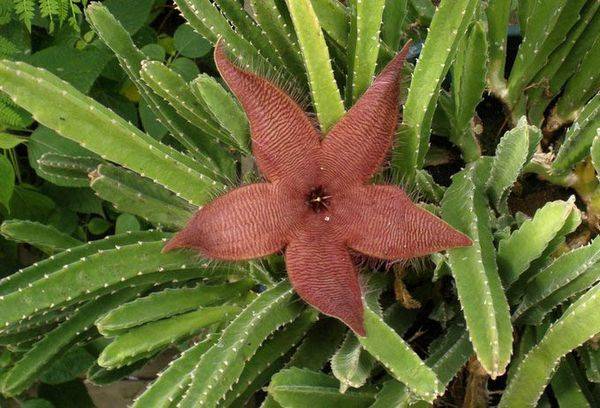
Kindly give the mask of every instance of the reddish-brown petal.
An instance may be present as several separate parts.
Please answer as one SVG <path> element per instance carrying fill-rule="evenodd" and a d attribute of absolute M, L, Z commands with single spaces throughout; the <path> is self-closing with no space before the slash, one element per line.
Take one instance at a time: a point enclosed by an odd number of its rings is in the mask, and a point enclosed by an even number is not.
<path fill-rule="evenodd" d="M 365 182 L 378 170 L 391 147 L 393 136 L 397 126 L 399 103 L 400 75 L 409 47 L 408 42 L 402 50 L 384 69 L 374 81 L 372 85 L 340 121 L 333 128 L 322 142 L 323 156 L 322 166 L 325 183 L 334 191 Z"/>
<path fill-rule="evenodd" d="M 332 231 L 327 223 L 317 215 L 312 215 L 304 226 L 303 230 L 288 246 L 286 252 L 286 262 L 288 275 L 295 290 L 305 301 L 323 313 L 340 319 L 354 331 L 361 336 L 365 335 L 361 289 L 358 278 L 358 274 L 346 247 Z"/>
<path fill-rule="evenodd" d="M 317 168 L 317 162 L 320 149 L 320 135 L 302 109 L 286 94 L 278 87 L 253 73 L 242 70 L 228 60 L 219 41 L 215 49 L 215 60 L 221 75 L 240 102 L 249 120 L 252 136 L 252 149 L 259 168 L 265 177 L 271 181 L 286 179 L 294 184 L 300 183 L 305 187 L 313 182 Z"/>
<path fill-rule="evenodd" d="M 348 234 L 346 243 L 350 247 L 367 255 L 383 259 L 407 259 L 421 256 L 451 248 L 472 245 L 470 238 L 453 228 L 449 224 L 413 203 L 399 187 L 393 186 L 378 186 L 372 185 L 355 187 L 340 198 L 339 215 L 337 222 L 342 223 Z"/>
<path fill-rule="evenodd" d="M 282 249 L 287 243 L 290 235 L 297 226 L 306 207 L 302 200 L 278 185 L 264 183 L 248 185 L 234 190 L 216 199 L 198 211 L 185 228 L 172 238 L 164 247 L 163 252 L 178 248 L 191 248 L 196 250 L 209 259 L 233 260 L 250 259 L 267 255 Z"/>

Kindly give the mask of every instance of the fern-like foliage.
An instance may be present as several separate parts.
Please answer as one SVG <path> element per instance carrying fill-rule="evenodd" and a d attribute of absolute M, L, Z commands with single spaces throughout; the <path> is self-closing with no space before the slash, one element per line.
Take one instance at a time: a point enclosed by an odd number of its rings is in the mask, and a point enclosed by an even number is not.
<path fill-rule="evenodd" d="M 13 102 L 11 99 L 4 95 L 0 95 L 0 126 L 5 128 L 22 129 L 27 127 L 31 121 L 29 114 Z"/>
<path fill-rule="evenodd" d="M 54 32 L 56 25 L 61 25 L 66 22 L 75 29 L 79 31 L 79 25 L 77 18 L 81 15 L 80 4 L 86 5 L 87 1 L 69 0 L 14 0 L 14 11 L 19 20 L 25 24 L 29 31 L 31 31 L 32 23 L 36 13 L 39 12 L 40 17 L 48 20 L 49 24 L 48 28 L 50 32 Z"/>
<path fill-rule="evenodd" d="M 8 58 L 18 52 L 18 48 L 13 42 L 6 38 L 0 36 L 0 57 L 4 58 Z"/>
<path fill-rule="evenodd" d="M 27 26 L 28 30 L 32 31 L 31 30 L 31 24 L 35 14 L 35 10 L 36 4 L 35 0 L 16 0 L 14 5 L 14 9 L 16 14 L 21 21 Z"/>

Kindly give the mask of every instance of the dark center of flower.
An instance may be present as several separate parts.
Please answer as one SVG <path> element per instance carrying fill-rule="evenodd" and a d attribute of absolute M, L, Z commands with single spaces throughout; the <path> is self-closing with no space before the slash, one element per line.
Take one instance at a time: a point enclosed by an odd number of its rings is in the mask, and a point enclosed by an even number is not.
<path fill-rule="evenodd" d="M 306 197 L 306 203 L 313 211 L 317 213 L 327 210 L 329 207 L 329 201 L 331 197 L 324 188 L 323 186 L 312 187 Z"/>

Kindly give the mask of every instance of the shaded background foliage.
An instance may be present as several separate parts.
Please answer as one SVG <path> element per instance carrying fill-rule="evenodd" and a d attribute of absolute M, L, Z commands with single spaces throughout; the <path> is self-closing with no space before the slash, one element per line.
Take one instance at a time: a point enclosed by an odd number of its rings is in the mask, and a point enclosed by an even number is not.
<path fill-rule="evenodd" d="M 131 214 L 119 212 L 95 195 L 90 188 L 64 186 L 59 176 L 43 172 L 38 161 L 44 154 L 91 155 L 88 151 L 42 126 L 37 126 L 28 113 L 18 107 L 3 95 L 0 99 L 0 147 L 4 154 L 0 158 L 0 211 L 2 220 L 27 220 L 32 224 L 21 224 L 33 229 L 22 232 L 40 242 L 21 244 L 8 222 L 2 228 L 8 239 L 0 237 L 0 276 L 7 276 L 20 268 L 70 246 L 112 234 L 148 229 L 149 223 Z M 25 61 L 49 70 L 112 109 L 124 118 L 157 138 L 165 137 L 167 131 L 156 119 L 120 66 L 112 53 L 96 36 L 85 21 L 82 4 L 78 1 L 18 1 L 8 0 L 0 2 L 0 56 Z M 119 20 L 146 54 L 153 59 L 164 61 L 188 80 L 195 78 L 200 71 L 214 72 L 213 60 L 209 56 L 212 46 L 183 22 L 173 5 L 164 1 L 144 0 L 122 1 L 103 2 Z M 93 406 L 85 388 L 77 378 L 93 364 L 97 350 L 78 348 L 56 364 L 44 381 L 38 393 L 56 406 Z M 101 395 L 106 404 L 122 404 L 141 386 L 127 385 Z M 35 399 L 24 406 L 43 407 L 52 405 Z M 85 177 L 79 185 L 87 186 L 89 181 Z M 3 366 L 9 355 L 3 352 Z"/>
<path fill-rule="evenodd" d="M 38 161 L 44 154 L 51 153 L 87 156 L 91 153 L 42 126 L 37 127 L 29 114 L 12 103 L 9 98 L 2 96 L 0 103 L 0 120 L 5 132 L 1 143 L 5 153 L 4 160 L 10 160 L 13 166 L 3 166 L 3 209 L 5 217 L 35 221 L 55 227 L 62 232 L 85 241 L 92 237 L 104 236 L 108 232 L 140 229 L 139 221 L 130 216 L 122 217 L 118 227 L 115 223 L 119 215 L 95 196 L 90 189 L 66 188 L 57 177 L 42 171 Z M 80 4 L 73 4 L 78 9 L 77 24 L 72 24 L 56 15 L 54 28 L 50 28 L 50 19 L 41 12 L 41 7 L 35 7 L 30 19 L 25 20 L 11 0 L 3 4 L 7 17 L 1 28 L 2 57 L 24 61 L 49 70 L 112 109 L 124 118 L 157 138 L 165 136 L 167 130 L 157 122 L 154 115 L 140 99 L 139 93 L 118 64 L 111 51 L 97 38 L 83 17 Z M 147 55 L 156 60 L 164 60 L 187 80 L 194 79 L 199 72 L 198 64 L 210 72 L 214 67 L 210 57 L 203 62 L 192 60 L 207 55 L 211 49 L 210 44 L 184 25 L 172 5 L 153 1 L 117 1 L 104 3 L 124 26 Z M 2 272 L 6 276 L 18 263 L 15 247 L 3 240 L 7 248 L 3 253 Z M 11 173 L 16 173 L 16 186 L 10 186 Z M 44 173 L 42 177 L 38 176 L 37 171 Z"/>
<path fill-rule="evenodd" d="M 403 376 L 415 366 L 385 351 L 416 352 L 443 384 L 436 406 L 599 406 L 600 356 L 597 339 L 600 241 L 596 239 L 600 207 L 597 171 L 599 163 L 600 16 L 598 0 L 503 1 L 349 0 L 247 1 L 261 28 L 253 24 L 237 0 L 178 0 L 189 26 L 170 0 L 107 0 L 84 16 L 85 3 L 71 0 L 0 0 L 0 56 L 46 69 L 74 86 L 47 86 L 53 79 L 38 71 L 25 71 L 41 81 L 23 84 L 0 95 L 0 235 L 0 278 L 34 265 L 0 284 L 0 321 L 8 322 L 0 337 L 0 404 L 30 407 L 84 407 L 108 401 L 93 384 L 110 385 L 103 389 L 139 391 L 180 352 L 185 352 L 136 403 L 141 406 L 197 405 L 202 394 L 224 406 L 419 406 L 427 404 L 431 381 Z M 213 196 L 212 180 L 221 188 L 257 178 L 247 146 L 248 127 L 234 100 L 220 85 L 211 54 L 213 43 L 221 35 L 255 68 L 303 97 L 324 129 L 334 122 L 368 86 L 374 74 L 409 37 L 415 41 L 406 75 L 403 118 L 396 149 L 380 178 L 404 185 L 430 209 L 478 241 L 473 248 L 434 255 L 419 265 L 364 265 L 368 271 L 367 300 L 375 336 L 361 341 L 339 324 L 302 307 L 281 280 L 285 273 L 279 256 L 235 267 L 209 264 L 188 255 L 160 256 L 161 241 L 183 225 L 196 206 Z M 81 92 L 115 112 L 118 125 L 101 122 L 82 131 L 58 133 L 60 119 L 44 116 L 63 87 L 73 99 Z M 121 158 L 114 134 L 131 131 L 139 154 Z M 147 165 L 151 146 L 178 158 Z M 165 176 L 182 168 L 198 177 L 178 183 Z M 17 82 L 16 66 L 3 64 L 0 80 Z M 85 285 L 71 278 L 70 272 L 90 271 Z M 30 94 L 40 99 L 24 103 L 43 125 L 18 105 Z M 227 354 L 240 341 L 248 341 L 243 351 Z M 44 290 L 56 290 L 57 298 L 46 299 Z M 310 21 L 323 29 L 324 35 L 311 29 Z M 88 114 L 73 107 L 74 118 Z M 208 135 L 218 137 L 217 146 L 208 141 Z M 165 144 L 187 154 L 177 156 Z M 141 53 L 130 47 L 129 35 Z"/>

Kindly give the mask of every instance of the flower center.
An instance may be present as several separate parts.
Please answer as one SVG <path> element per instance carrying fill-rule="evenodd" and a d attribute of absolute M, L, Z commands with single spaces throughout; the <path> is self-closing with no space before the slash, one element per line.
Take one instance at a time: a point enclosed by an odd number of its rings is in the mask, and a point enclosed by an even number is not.
<path fill-rule="evenodd" d="M 306 203 L 313 211 L 317 213 L 327 210 L 329 207 L 329 201 L 331 197 L 324 188 L 323 186 L 312 187 L 306 197 Z"/>

